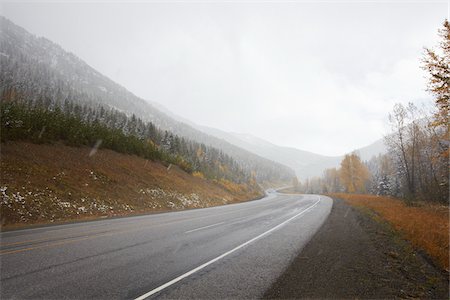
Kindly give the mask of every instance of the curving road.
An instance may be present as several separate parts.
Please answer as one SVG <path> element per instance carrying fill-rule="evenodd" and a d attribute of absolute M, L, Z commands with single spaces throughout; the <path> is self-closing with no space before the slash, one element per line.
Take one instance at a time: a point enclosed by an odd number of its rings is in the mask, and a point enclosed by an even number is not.
<path fill-rule="evenodd" d="M 262 199 L 243 203 L 202 209 L 53 226 L 0 233 L 1 247 L 0 253 L 1 271 L 1 298 L 31 298 L 35 299 L 92 298 L 125 298 L 129 299 L 160 298 L 260 298 L 325 221 L 332 207 L 332 199 L 324 196 L 310 195 L 286 195 L 273 192 Z"/>

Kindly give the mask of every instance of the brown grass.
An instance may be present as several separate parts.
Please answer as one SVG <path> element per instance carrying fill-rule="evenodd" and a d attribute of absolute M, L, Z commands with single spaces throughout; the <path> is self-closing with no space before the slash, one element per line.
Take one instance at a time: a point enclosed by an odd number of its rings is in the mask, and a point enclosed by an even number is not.
<path fill-rule="evenodd" d="M 349 194 L 337 193 L 330 196 L 340 198 L 352 205 L 357 207 L 368 208 L 390 223 L 390 224 L 417 248 L 423 250 L 434 259 L 437 264 L 448 271 L 449 269 L 449 211 L 448 206 L 436 205 L 421 203 L 417 206 L 407 206 L 403 201 L 394 198 L 371 195 Z"/>
<path fill-rule="evenodd" d="M 83 147 L 70 147 L 59 144 L 49 144 L 39 145 L 23 142 L 9 142 L 1 144 L 0 214 L 3 228 L 26 224 L 37 224 L 58 222 L 76 219 L 89 219 L 97 217 L 184 209 L 218 205 L 249 200 L 262 196 L 262 191 L 256 187 L 245 186 L 231 191 L 221 184 L 206 180 L 200 176 L 193 176 L 174 166 L 168 168 L 162 164 L 131 155 L 120 154 L 110 150 L 99 150 L 94 156 L 89 156 L 91 148 Z"/>

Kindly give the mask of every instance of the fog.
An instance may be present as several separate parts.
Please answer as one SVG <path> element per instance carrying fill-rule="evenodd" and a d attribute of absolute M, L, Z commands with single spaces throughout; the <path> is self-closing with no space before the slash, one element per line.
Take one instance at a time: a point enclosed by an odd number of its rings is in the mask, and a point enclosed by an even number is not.
<path fill-rule="evenodd" d="M 2 2 L 0 13 L 34 34 L 48 38 L 84 60 L 93 67 L 142 98 L 159 103 L 175 114 L 196 123 L 228 131 L 252 134 L 274 143 L 329 155 L 339 155 L 370 143 L 386 134 L 387 115 L 395 102 L 427 103 L 433 101 L 425 89 L 425 72 L 419 68 L 424 46 L 431 47 L 438 43 L 437 30 L 448 15 L 448 2 L 328 2 L 244 2 L 135 2 L 59 3 L 50 1 L 46 3 L 24 2 L 20 3 Z"/>

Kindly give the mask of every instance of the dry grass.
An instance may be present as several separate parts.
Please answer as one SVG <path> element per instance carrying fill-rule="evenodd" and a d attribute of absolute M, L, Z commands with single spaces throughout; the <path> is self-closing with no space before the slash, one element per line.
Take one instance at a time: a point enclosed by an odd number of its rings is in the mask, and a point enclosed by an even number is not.
<path fill-rule="evenodd" d="M 433 205 L 422 203 L 417 206 L 408 206 L 401 200 L 389 197 L 385 197 L 370 195 L 348 194 L 337 193 L 330 196 L 343 199 L 348 203 L 356 207 L 369 208 L 389 223 L 418 249 L 422 249 L 432 257 L 436 263 L 448 271 L 449 269 L 449 211 L 448 206 L 437 205 Z"/>
<path fill-rule="evenodd" d="M 1 143 L 0 211 L 3 228 L 26 224 L 37 224 L 78 219 L 88 219 L 104 216 L 109 216 L 204 207 L 243 201 L 260 197 L 263 192 L 256 187 L 242 186 L 238 189 L 231 191 L 221 184 L 206 180 L 198 176 L 193 176 L 174 166 L 168 168 L 160 163 L 130 155 L 120 154 L 110 150 L 99 150 L 94 156 L 89 156 L 90 149 L 86 147 L 70 147 L 58 144 L 49 144 L 39 145 L 22 142 Z"/>

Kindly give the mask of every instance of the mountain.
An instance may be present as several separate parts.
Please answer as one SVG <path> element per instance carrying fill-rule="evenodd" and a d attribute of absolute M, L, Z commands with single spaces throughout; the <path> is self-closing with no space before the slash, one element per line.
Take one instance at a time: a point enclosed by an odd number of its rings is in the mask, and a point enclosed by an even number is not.
<path fill-rule="evenodd" d="M 296 176 L 300 179 L 304 179 L 322 175 L 323 171 L 328 168 L 338 167 L 344 156 L 326 156 L 307 151 L 289 147 L 285 147 L 277 145 L 263 139 L 254 136 L 250 134 L 228 132 L 210 127 L 198 125 L 188 120 L 174 114 L 168 110 L 161 104 L 153 103 L 157 108 L 176 119 L 181 120 L 192 127 L 209 135 L 220 139 L 238 147 L 263 157 L 290 167 L 295 171 Z M 366 161 L 370 160 L 373 156 L 386 153 L 387 149 L 383 139 L 380 139 L 369 145 L 352 151 L 358 154 L 362 160 Z"/>
<path fill-rule="evenodd" d="M 231 133 L 208 127 L 202 126 L 198 126 L 197 128 L 209 134 L 220 138 L 230 143 L 266 158 L 289 166 L 295 170 L 298 179 L 304 179 L 322 175 L 323 171 L 328 168 L 338 167 L 344 156 L 326 156 L 294 148 L 279 146 L 257 137 L 247 134 Z M 374 156 L 386 152 L 386 148 L 382 139 L 362 148 L 353 150 L 358 153 L 363 160 L 368 160 Z"/>
<path fill-rule="evenodd" d="M 86 218 L 125 215 L 135 212 L 165 211 L 213 206 L 239 202 L 260 197 L 262 193 L 259 189 L 241 188 L 237 190 L 230 190 L 221 185 L 195 176 L 191 176 L 177 167 L 172 167 L 169 172 L 166 166 L 157 161 L 151 161 L 135 155 L 133 156 L 106 149 L 98 149 L 93 160 L 90 155 L 91 149 L 86 147 L 74 147 L 61 144 L 37 144 L 20 141 L 10 141 L 1 145 L 2 165 L 0 172 L 2 178 L 0 191 L 2 199 L 0 206 L 2 212 L 0 218 L 2 227 L 17 224 L 48 223 L 57 221 L 78 220 Z M 20 205 L 15 199 L 21 199 Z"/>
<path fill-rule="evenodd" d="M 386 153 L 387 149 L 385 144 L 384 139 L 379 139 L 371 144 L 362 148 L 361 148 L 354 150 L 361 158 L 361 159 L 366 161 L 371 159 L 373 156 L 377 156 L 377 155 Z"/>
<path fill-rule="evenodd" d="M 230 143 L 201 131 L 167 113 L 145 100 L 138 97 L 100 73 L 73 54 L 66 51 L 56 44 L 42 37 L 35 36 L 0 15 L 0 84 L 2 91 L 9 90 L 30 102 L 51 100 L 62 103 L 67 100 L 77 104 L 86 105 L 99 108 L 99 106 L 123 112 L 130 116 L 134 115 L 146 122 L 151 122 L 158 127 L 181 137 L 216 148 L 235 159 L 241 168 L 254 175 L 259 182 L 270 181 L 289 181 L 294 175 L 294 171 L 286 166 L 255 154 Z"/>

